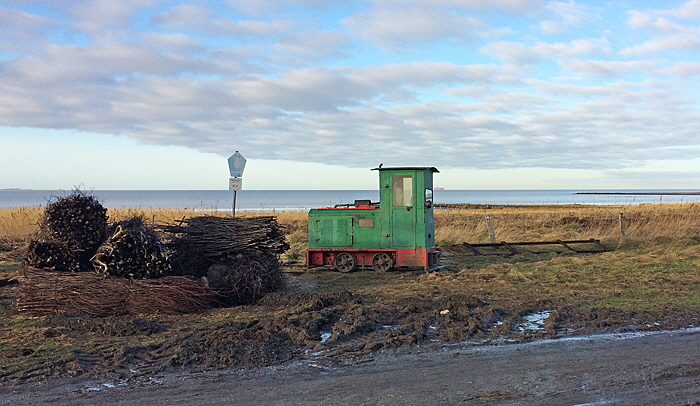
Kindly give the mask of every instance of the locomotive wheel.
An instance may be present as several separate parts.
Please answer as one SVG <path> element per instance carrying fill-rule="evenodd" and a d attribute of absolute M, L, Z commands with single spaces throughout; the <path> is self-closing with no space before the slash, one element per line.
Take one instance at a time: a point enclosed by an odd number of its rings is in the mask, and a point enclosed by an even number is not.
<path fill-rule="evenodd" d="M 384 272 L 389 271 L 394 265 L 394 261 L 392 257 L 389 253 L 385 252 L 380 252 L 373 255 L 372 260 L 372 265 L 374 270 Z"/>
<path fill-rule="evenodd" d="M 342 252 L 335 256 L 333 263 L 334 267 L 340 272 L 346 273 L 354 271 L 357 267 L 357 262 L 355 257 L 352 253 Z"/>

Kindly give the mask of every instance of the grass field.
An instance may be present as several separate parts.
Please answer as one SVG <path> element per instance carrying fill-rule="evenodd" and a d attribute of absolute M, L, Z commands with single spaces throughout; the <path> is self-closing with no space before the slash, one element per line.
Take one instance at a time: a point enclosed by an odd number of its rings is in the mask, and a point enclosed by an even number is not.
<path fill-rule="evenodd" d="M 17 285 L 0 289 L 0 381 L 110 373 L 119 375 L 151 366 L 139 373 L 149 374 L 171 368 L 174 362 L 193 368 L 235 368 L 274 364 L 291 358 L 305 348 L 349 358 L 381 348 L 503 336 L 527 339 L 557 336 L 559 330 L 582 334 L 615 329 L 670 329 L 700 324 L 700 205 L 691 203 L 629 206 L 541 206 L 435 210 L 436 238 L 449 268 L 434 273 L 359 271 L 347 274 L 318 269 L 287 274 L 292 292 L 266 296 L 259 305 L 218 308 L 195 314 L 153 314 L 105 318 L 60 314 L 36 317 L 16 311 Z M 464 255 L 450 251 L 451 244 L 489 242 L 486 217 L 490 215 L 498 242 L 586 239 L 598 238 L 612 251 L 595 254 L 556 253 L 489 256 Z M 0 278 L 12 278 L 21 268 L 22 251 L 37 230 L 42 211 L 36 208 L 0 209 Z M 291 247 L 282 260 L 303 260 L 307 236 L 306 213 L 276 212 L 277 220 L 284 226 Z M 112 222 L 138 215 L 153 223 L 168 223 L 201 213 L 182 210 L 107 210 Z M 554 311 L 548 332 L 522 333 L 517 327 L 522 315 L 545 310 Z M 333 338 L 325 343 L 318 341 L 322 331 L 334 331 Z M 624 213 L 626 236 L 621 236 L 620 213 Z M 443 309 L 451 309 L 449 316 L 442 316 Z M 401 325 L 395 329 L 384 329 L 386 325 Z M 240 213 L 249 216 L 274 213 Z"/>
<path fill-rule="evenodd" d="M 370 297 L 401 294 L 397 290 L 405 289 L 407 295 L 437 287 L 450 290 L 467 289 L 481 295 L 497 298 L 517 297 L 524 300 L 546 299 L 568 300 L 582 307 L 608 307 L 657 309 L 667 307 L 700 310 L 700 203 L 659 204 L 624 206 L 503 206 L 487 209 L 440 209 L 435 212 L 437 245 L 443 247 L 462 242 L 478 243 L 490 241 L 485 216 L 491 217 L 498 241 L 533 241 L 599 238 L 612 252 L 589 255 L 566 254 L 521 255 L 493 257 L 449 256 L 444 259 L 450 265 L 449 270 L 429 275 L 376 281 L 376 283 L 343 281 L 340 275 L 327 275 L 336 286 L 344 286 Z M 11 273 L 20 267 L 20 261 L 7 253 L 26 243 L 37 229 L 37 223 L 42 213 L 38 208 L 0 209 L 0 251 L 6 251 L 0 261 L 0 272 Z M 281 259 L 303 261 L 307 236 L 306 213 L 290 212 L 276 212 L 277 220 L 285 226 L 291 248 Z M 111 209 L 107 212 L 112 222 L 138 215 L 154 223 L 169 223 L 198 213 L 192 211 L 173 209 L 136 210 Z M 621 236 L 620 213 L 624 213 L 626 236 Z M 239 213 L 244 217 L 272 213 Z"/>

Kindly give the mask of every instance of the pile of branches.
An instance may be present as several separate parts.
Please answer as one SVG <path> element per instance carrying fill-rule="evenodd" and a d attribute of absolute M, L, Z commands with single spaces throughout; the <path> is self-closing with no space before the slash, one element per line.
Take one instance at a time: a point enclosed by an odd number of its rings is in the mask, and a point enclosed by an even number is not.
<path fill-rule="evenodd" d="M 113 224 L 110 228 L 110 236 L 98 249 L 91 261 L 96 271 L 101 274 L 129 278 L 157 278 L 169 274 L 171 268 L 167 257 L 164 252 L 159 235 L 153 228 L 147 226 L 141 217 L 135 217 Z"/>
<path fill-rule="evenodd" d="M 166 277 L 155 280 L 129 280 L 122 278 L 106 277 L 93 273 L 66 273 L 26 268 L 20 272 L 17 310 L 34 315 L 42 315 L 59 312 L 72 313 L 81 313 L 97 317 L 116 315 L 131 315 L 156 312 L 163 313 L 185 313 L 202 311 L 211 307 L 215 298 L 214 293 L 203 285 L 202 281 L 187 277 L 179 276 Z"/>
<path fill-rule="evenodd" d="M 287 285 L 279 266 L 279 257 L 271 255 L 264 255 L 251 258 L 242 255 L 228 263 L 212 265 L 208 270 L 205 280 L 208 286 L 217 291 L 217 301 L 225 306 L 245 305 L 255 303 L 268 293 L 285 290 Z"/>
<path fill-rule="evenodd" d="M 279 255 L 290 247 L 285 240 L 282 228 L 273 216 L 267 216 L 244 218 L 231 218 L 212 216 L 199 216 L 181 220 L 179 224 L 161 226 L 161 230 L 171 233 L 172 237 L 166 245 L 171 254 L 170 258 L 174 274 L 201 276 L 206 276 L 206 271 L 211 265 L 235 263 L 240 255 L 254 258 L 267 255 Z"/>
<path fill-rule="evenodd" d="M 38 268 L 47 268 L 62 271 L 80 271 L 80 252 L 64 243 L 50 240 L 46 241 L 33 239 L 29 243 L 25 260 L 28 265 Z"/>
<path fill-rule="evenodd" d="M 157 231 L 145 224 L 142 218 L 136 217 L 107 226 L 106 210 L 93 198 L 77 192 L 48 205 L 41 223 L 41 238 L 31 241 L 26 259 L 28 266 L 20 277 L 20 290 L 17 302 L 18 310 L 36 314 L 59 312 L 79 312 L 94 316 L 133 314 L 144 312 L 190 312 L 205 309 L 215 304 L 233 305 L 254 303 L 267 293 L 282 290 L 287 287 L 279 263 L 279 255 L 289 248 L 282 229 L 274 217 L 232 218 L 205 216 L 184 219 L 176 224 L 160 226 L 161 230 L 167 233 L 167 243 L 163 244 Z M 91 274 L 56 272 L 51 271 L 74 271 L 97 270 Z"/>
<path fill-rule="evenodd" d="M 46 267 L 61 271 L 88 271 L 93 269 L 90 260 L 98 248 L 107 239 L 108 219 L 106 209 L 92 196 L 88 196 L 78 191 L 74 191 L 71 195 L 58 199 L 54 202 L 48 204 L 39 223 L 40 230 L 36 238 L 31 241 L 26 259 L 27 264 L 34 267 Z"/>
<path fill-rule="evenodd" d="M 244 218 L 230 218 L 211 216 L 200 216 L 182 220 L 178 225 L 162 226 L 163 230 L 171 234 L 171 238 L 167 245 L 174 274 L 205 277 L 210 287 L 219 293 L 219 299 L 223 304 L 232 305 L 253 303 L 266 294 L 287 288 L 279 263 L 279 255 L 288 249 L 290 245 L 285 241 L 283 229 L 272 216 Z"/>

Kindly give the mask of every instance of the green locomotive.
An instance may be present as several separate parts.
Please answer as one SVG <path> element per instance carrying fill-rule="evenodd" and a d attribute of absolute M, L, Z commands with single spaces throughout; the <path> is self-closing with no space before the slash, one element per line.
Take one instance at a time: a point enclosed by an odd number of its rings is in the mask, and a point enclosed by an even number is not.
<path fill-rule="evenodd" d="M 387 271 L 393 268 L 420 268 L 428 271 L 439 267 L 439 253 L 435 246 L 433 203 L 433 173 L 439 172 L 435 167 L 405 167 L 383 168 L 371 169 L 379 172 L 380 190 L 380 203 L 374 203 L 369 200 L 356 200 L 352 205 L 340 205 L 330 208 L 311 209 L 308 215 L 308 249 L 306 255 L 306 266 L 328 266 L 341 272 L 351 272 L 359 267 L 372 268 L 378 271 Z"/>

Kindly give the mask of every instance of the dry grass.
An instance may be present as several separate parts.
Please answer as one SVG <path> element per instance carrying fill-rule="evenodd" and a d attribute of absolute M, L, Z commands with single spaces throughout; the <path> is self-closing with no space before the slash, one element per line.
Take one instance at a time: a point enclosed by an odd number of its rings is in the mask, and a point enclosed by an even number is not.
<path fill-rule="evenodd" d="M 437 241 L 441 245 L 463 242 L 489 242 L 485 216 L 492 216 L 498 241 L 524 241 L 598 238 L 616 251 L 589 255 L 563 254 L 463 257 L 447 270 L 428 274 L 363 271 L 345 274 L 317 269 L 295 276 L 295 285 L 318 292 L 337 292 L 347 290 L 363 297 L 365 305 L 392 304 L 406 297 L 434 300 L 453 294 L 475 296 L 506 308 L 519 309 L 533 305 L 533 310 L 570 304 L 584 308 L 604 308 L 638 310 L 700 313 L 700 203 L 631 206 L 533 207 L 503 207 L 473 210 L 439 210 L 435 212 Z M 80 338 L 56 333 L 42 324 L 42 318 L 33 318 L 23 314 L 6 313 L 0 328 L 0 367 L 6 374 L 25 371 L 35 374 L 43 373 L 37 365 L 64 364 L 79 354 L 119 353 L 121 346 L 140 347 L 172 340 L 183 332 L 225 331 L 220 327 L 270 317 L 270 308 L 263 306 L 240 306 L 233 309 L 222 309 L 190 315 L 150 314 L 143 318 L 176 327 L 157 334 L 122 337 L 108 337 L 90 333 Z M 20 260 L 11 257 L 1 241 L 26 242 L 36 230 L 41 208 L 0 209 L 0 278 L 16 275 Z M 290 212 L 260 213 L 240 212 L 237 216 L 275 215 L 286 231 L 291 248 L 285 255 L 284 260 L 302 260 L 307 243 L 307 213 Z M 110 222 L 140 216 L 153 223 L 167 223 L 202 213 L 189 210 L 169 209 L 109 209 Z M 627 219 L 627 238 L 620 237 L 619 215 L 622 211 Z M 6 312 L 11 296 L 0 297 Z M 272 317 L 279 318 L 288 313 L 285 309 Z"/>
<path fill-rule="evenodd" d="M 368 296 L 368 300 L 379 300 L 388 295 L 393 297 L 438 289 L 443 290 L 468 289 L 489 298 L 519 298 L 525 300 L 545 297 L 566 300 L 585 307 L 605 306 L 627 308 L 662 308 L 667 306 L 700 311 L 700 204 L 695 203 L 656 204 L 630 206 L 566 206 L 499 207 L 488 209 L 442 209 L 436 211 L 436 240 L 440 246 L 463 242 L 489 242 L 485 216 L 492 216 L 498 241 L 535 241 L 565 239 L 599 239 L 617 251 L 593 255 L 524 255 L 493 257 L 460 257 L 457 262 L 449 260 L 449 271 L 421 277 L 391 274 L 355 280 L 343 274 L 327 273 L 319 284 L 319 288 L 335 289 L 339 286 Z M 282 256 L 284 261 L 303 261 L 307 243 L 307 214 L 296 212 L 240 212 L 237 216 L 274 215 L 285 228 L 291 249 Z M 26 241 L 36 229 L 36 223 L 42 212 L 38 209 L 25 208 L 21 209 L 0 209 L 0 240 Z M 107 212 L 112 222 L 139 215 L 154 223 L 170 223 L 181 218 L 202 214 L 191 210 L 173 209 L 111 209 Z M 620 236 L 620 212 L 626 217 L 626 238 Z M 0 266 L 5 272 L 14 269 L 6 260 Z M 219 212 L 220 216 L 229 216 L 229 212 Z"/>
<path fill-rule="evenodd" d="M 627 241 L 639 241 L 665 239 L 675 240 L 700 235 L 700 203 L 679 203 L 675 204 L 651 204 L 631 206 L 545 206 L 517 207 L 501 206 L 490 209 L 442 209 L 435 212 L 437 246 L 468 242 L 473 243 L 488 242 L 489 238 L 485 218 L 491 216 L 498 241 L 535 241 L 565 239 L 585 239 L 594 238 L 607 241 L 620 239 L 620 212 L 625 215 Z M 236 216 L 245 217 L 264 215 L 274 215 L 285 228 L 291 248 L 286 255 L 286 260 L 299 260 L 303 258 L 307 245 L 307 212 L 239 212 Z M 27 240 L 38 228 L 37 223 L 43 212 L 42 208 L 24 208 L 0 209 L 0 241 L 10 239 Z M 108 209 L 109 221 L 119 221 L 139 215 L 153 224 L 171 223 L 180 219 L 203 214 L 190 209 Z M 207 214 L 230 216 L 228 211 Z"/>
<path fill-rule="evenodd" d="M 438 245 L 445 245 L 466 242 L 475 243 L 490 242 L 485 217 L 491 216 L 498 241 L 538 241 L 562 239 L 590 239 L 612 240 L 621 238 L 620 223 L 620 213 L 624 213 L 627 237 L 632 240 L 654 240 L 660 238 L 676 239 L 700 234 L 700 203 L 680 203 L 678 204 L 652 204 L 632 206 L 569 206 L 562 208 L 554 206 L 539 206 L 511 208 L 504 206 L 492 209 L 462 210 L 440 210 L 436 212 L 436 241 Z"/>
<path fill-rule="evenodd" d="M 9 250 L 18 244 L 28 243 L 31 237 L 38 229 L 38 223 L 43 213 L 43 207 L 26 207 L 24 208 L 14 208 L 0 209 L 0 252 Z M 291 247 L 289 251 L 283 255 L 283 261 L 296 261 L 304 259 L 307 246 L 307 214 L 303 212 L 236 212 L 237 217 L 248 217 L 266 215 L 274 215 L 280 224 L 284 225 L 288 241 Z M 171 224 L 181 219 L 205 214 L 204 213 L 190 209 L 170 208 L 124 209 L 109 208 L 108 213 L 110 223 L 128 219 L 137 216 L 144 218 L 149 224 Z M 217 212 L 207 212 L 206 214 L 227 217 L 231 215 L 229 211 L 221 211 Z"/>
<path fill-rule="evenodd" d="M 0 209 L 0 238 L 27 237 L 36 231 L 38 227 L 37 225 L 38 221 L 43 214 L 43 207 L 25 207 L 23 208 Z"/>
<path fill-rule="evenodd" d="M 599 239 L 615 251 L 602 254 L 588 255 L 520 255 L 505 257 L 458 257 L 458 266 L 449 273 L 441 273 L 426 277 L 426 283 L 445 287 L 464 286 L 485 297 L 531 301 L 545 298 L 570 302 L 583 307 L 604 307 L 658 310 L 669 307 L 697 312 L 700 308 L 700 203 L 680 203 L 676 204 L 650 204 L 634 206 L 589 206 L 561 208 L 549 206 L 525 208 L 510 208 L 506 206 L 493 209 L 467 210 L 447 210 L 436 213 L 436 240 L 442 245 L 464 242 L 476 243 L 490 241 L 484 216 L 492 216 L 497 241 L 536 241 L 566 239 Z M 622 238 L 620 224 L 620 213 L 624 213 L 627 234 Z"/>

